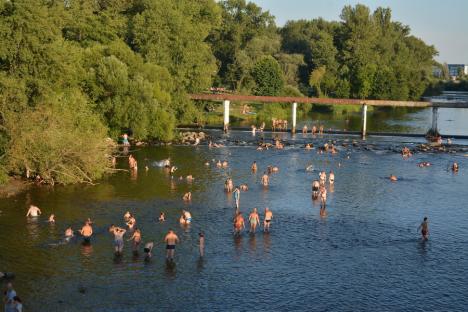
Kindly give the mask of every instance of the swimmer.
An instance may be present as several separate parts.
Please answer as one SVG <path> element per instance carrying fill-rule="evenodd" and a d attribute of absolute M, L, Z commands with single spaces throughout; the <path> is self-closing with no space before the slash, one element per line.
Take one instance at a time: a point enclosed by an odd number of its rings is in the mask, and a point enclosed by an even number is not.
<path fill-rule="evenodd" d="M 302 134 L 307 134 L 308 129 L 307 125 L 304 125 L 302 129 Z"/>
<path fill-rule="evenodd" d="M 79 231 L 80 233 L 83 237 L 85 243 L 90 243 L 91 237 L 93 233 L 93 230 L 90 222 L 86 221 L 81 230 Z"/>
<path fill-rule="evenodd" d="M 252 135 L 255 135 L 256 133 L 256 126 L 255 125 L 251 125 L 251 129 Z"/>
<path fill-rule="evenodd" d="M 312 133 L 314 136 L 317 132 L 317 127 L 314 125 L 312 128 Z"/>
<path fill-rule="evenodd" d="M 318 199 L 319 194 L 320 184 L 318 180 L 314 180 L 312 184 L 312 197 L 314 200 Z"/>
<path fill-rule="evenodd" d="M 307 143 L 305 146 L 306 151 L 307 150 L 311 150 L 312 148 L 311 144 Z"/>
<path fill-rule="evenodd" d="M 31 217 L 35 217 L 39 216 L 42 212 L 41 211 L 37 206 L 31 205 L 30 206 L 30 207 L 27 213 L 26 217 L 31 216 Z"/>
<path fill-rule="evenodd" d="M 160 215 L 158 221 L 163 222 L 165 221 L 165 213 L 164 212 L 160 212 Z"/>
<path fill-rule="evenodd" d="M 239 186 L 240 190 L 246 192 L 244 191 L 248 191 L 248 185 L 246 184 L 242 184 Z"/>
<path fill-rule="evenodd" d="M 325 185 L 325 183 L 327 179 L 326 173 L 325 171 L 321 171 L 319 175 L 320 186 L 321 185 Z"/>
<path fill-rule="evenodd" d="M 134 252 L 138 252 L 139 245 L 141 244 L 141 239 L 142 241 L 141 235 L 141 231 L 137 228 L 135 228 L 135 230 L 131 238 L 126 241 L 129 241 L 133 240 L 133 243 L 132 248 Z"/>
<path fill-rule="evenodd" d="M 269 208 L 265 208 L 264 228 L 264 232 L 268 232 L 270 231 L 270 227 L 273 216 L 273 214 Z"/>
<path fill-rule="evenodd" d="M 241 212 L 238 211 L 234 220 L 234 234 L 236 235 L 240 235 L 242 230 L 245 228 L 245 224 L 244 219 Z"/>
<path fill-rule="evenodd" d="M 454 172 L 458 172 L 459 170 L 459 166 L 457 162 L 454 162 L 452 166 L 452 171 Z"/>
<path fill-rule="evenodd" d="M 236 187 L 233 193 L 235 201 L 236 209 L 237 210 L 239 209 L 240 199 L 240 191 L 239 187 L 236 186 Z"/>
<path fill-rule="evenodd" d="M 135 158 L 130 154 L 128 158 L 129 168 L 132 170 L 137 170 L 137 162 Z"/>
<path fill-rule="evenodd" d="M 252 212 L 249 216 L 250 229 L 250 233 L 255 233 L 257 225 L 260 225 L 260 218 L 257 211 L 257 208 L 254 208 Z"/>
<path fill-rule="evenodd" d="M 191 192 L 188 192 L 184 194 L 183 199 L 185 201 L 191 201 L 191 196 L 192 196 Z"/>
<path fill-rule="evenodd" d="M 218 160 L 218 162 L 216 164 L 217 168 L 221 168 L 222 166 L 222 164 L 220 160 Z"/>
<path fill-rule="evenodd" d="M 425 241 L 426 240 L 428 240 L 429 231 L 428 226 L 428 218 L 426 217 L 424 217 L 424 219 L 422 223 L 420 225 L 417 230 L 421 230 L 422 239 Z"/>
<path fill-rule="evenodd" d="M 166 259 L 172 261 L 174 257 L 175 249 L 176 245 L 179 241 L 179 239 L 178 237 L 172 229 L 169 229 L 169 230 L 164 239 L 164 241 L 166 244 Z"/>
<path fill-rule="evenodd" d="M 432 165 L 431 163 L 427 162 L 420 162 L 419 164 L 418 162 L 418 167 L 428 167 Z"/>
<path fill-rule="evenodd" d="M 152 250 L 154 246 L 154 243 L 152 242 L 147 242 L 144 247 L 145 258 L 149 259 L 150 258 L 152 257 Z"/>
<path fill-rule="evenodd" d="M 278 173 L 279 172 L 279 168 L 275 166 L 271 167 L 271 172 L 274 173 Z"/>
<path fill-rule="evenodd" d="M 225 191 L 228 192 L 232 192 L 234 188 L 232 179 L 230 178 L 228 178 L 225 182 Z"/>
<path fill-rule="evenodd" d="M 124 221 L 127 222 L 128 222 L 131 216 L 131 214 L 128 210 L 124 215 Z"/>
<path fill-rule="evenodd" d="M 319 130 L 319 134 L 322 135 L 323 135 L 324 127 L 323 125 L 320 125 Z"/>
<path fill-rule="evenodd" d="M 192 217 L 190 212 L 188 211 L 183 210 L 183 214 L 185 221 L 186 224 L 190 224 L 192 220 Z"/>
<path fill-rule="evenodd" d="M 313 170 L 313 165 L 308 165 L 310 166 L 307 166 L 305 170 L 308 172 L 314 171 Z"/>
<path fill-rule="evenodd" d="M 48 222 L 51 223 L 55 223 L 55 215 L 53 214 L 52 213 L 49 217 Z"/>
<path fill-rule="evenodd" d="M 74 233 L 71 227 L 68 227 L 65 231 L 65 239 L 69 240 L 70 239 L 74 236 Z"/>
<path fill-rule="evenodd" d="M 136 224 L 136 220 L 132 214 L 131 215 L 127 222 L 126 221 L 126 225 L 127 225 L 129 230 L 132 230 Z"/>
<path fill-rule="evenodd" d="M 115 253 L 118 255 L 122 254 L 124 243 L 123 237 L 126 232 L 126 230 L 122 228 L 112 225 L 109 231 L 114 235 L 114 239 Z"/>
<path fill-rule="evenodd" d="M 333 171 L 330 171 L 329 176 L 329 184 L 332 185 L 334 184 L 335 176 Z"/>
<path fill-rule="evenodd" d="M 251 166 L 251 171 L 255 173 L 257 170 L 257 165 L 256 161 L 254 161 Z"/>
<path fill-rule="evenodd" d="M 269 184 L 269 177 L 265 171 L 264 174 L 261 179 L 261 184 L 265 187 L 267 187 Z"/>
<path fill-rule="evenodd" d="M 200 257 L 204 257 L 205 241 L 205 237 L 204 232 L 200 232 L 199 235 L 199 249 Z"/>
<path fill-rule="evenodd" d="M 322 209 L 325 209 L 326 205 L 327 194 L 327 190 L 326 190 L 325 186 L 322 185 L 320 188 L 320 192 L 321 206 Z"/>
<path fill-rule="evenodd" d="M 225 161 L 227 160 L 223 161 L 222 166 L 223 168 L 227 168 L 229 165 L 227 161 Z"/>
<path fill-rule="evenodd" d="M 389 181 L 395 182 L 399 179 L 394 175 L 392 175 L 394 174 L 390 175 L 389 179 L 391 180 Z"/>

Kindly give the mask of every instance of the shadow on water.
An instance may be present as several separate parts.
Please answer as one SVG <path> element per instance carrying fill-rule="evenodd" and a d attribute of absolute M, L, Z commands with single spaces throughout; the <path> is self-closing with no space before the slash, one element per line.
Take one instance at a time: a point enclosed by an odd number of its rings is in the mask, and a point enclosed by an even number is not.
<path fill-rule="evenodd" d="M 165 274 L 167 278 L 171 279 L 175 279 L 176 275 L 176 264 L 174 260 L 170 260 L 166 259 L 165 268 Z"/>

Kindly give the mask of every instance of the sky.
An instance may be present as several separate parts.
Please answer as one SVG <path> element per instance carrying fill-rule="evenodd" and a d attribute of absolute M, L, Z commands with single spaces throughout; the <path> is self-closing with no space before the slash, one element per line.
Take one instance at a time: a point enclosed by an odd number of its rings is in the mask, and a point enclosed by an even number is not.
<path fill-rule="evenodd" d="M 428 44 L 434 45 L 439 52 L 436 60 L 440 62 L 446 62 L 450 64 L 468 64 L 468 0 L 348 0 L 250 0 L 266 10 L 276 17 L 277 26 L 283 26 L 287 20 L 310 19 L 321 17 L 327 20 L 338 20 L 342 9 L 346 5 L 354 5 L 360 3 L 370 7 L 372 11 L 379 7 L 389 7 L 392 11 L 392 19 L 406 25 L 410 26 L 412 35 L 420 38 Z"/>

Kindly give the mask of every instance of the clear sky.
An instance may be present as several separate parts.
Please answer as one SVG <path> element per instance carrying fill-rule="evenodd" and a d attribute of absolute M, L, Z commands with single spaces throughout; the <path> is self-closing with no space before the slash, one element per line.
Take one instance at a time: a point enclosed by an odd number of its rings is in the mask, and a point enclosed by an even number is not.
<path fill-rule="evenodd" d="M 342 9 L 346 5 L 353 5 L 360 3 L 370 7 L 372 11 L 379 6 L 392 8 L 392 19 L 410 26 L 412 34 L 430 44 L 434 45 L 439 52 L 438 61 L 450 63 L 461 63 L 468 64 L 468 0 L 347 0 L 250 0 L 274 15 L 278 26 L 283 26 L 287 20 L 310 19 L 321 17 L 327 20 L 338 20 Z"/>

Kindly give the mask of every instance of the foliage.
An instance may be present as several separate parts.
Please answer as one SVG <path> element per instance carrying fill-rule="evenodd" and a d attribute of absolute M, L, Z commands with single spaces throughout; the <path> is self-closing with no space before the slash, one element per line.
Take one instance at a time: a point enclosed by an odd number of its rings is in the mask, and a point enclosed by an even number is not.
<path fill-rule="evenodd" d="M 252 70 L 252 76 L 255 82 L 256 86 L 253 91 L 255 95 L 259 95 L 274 96 L 279 95 L 283 87 L 284 83 L 281 69 L 277 61 L 272 57 L 265 57 L 256 63 Z"/>

